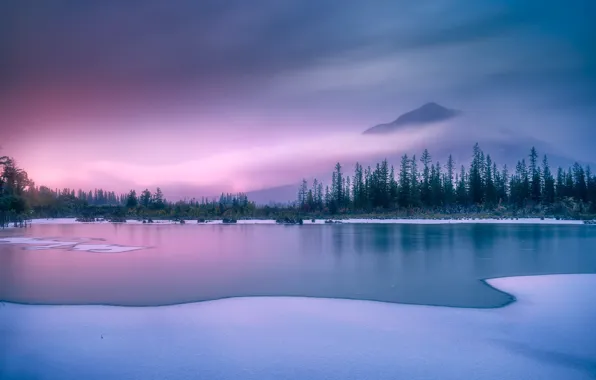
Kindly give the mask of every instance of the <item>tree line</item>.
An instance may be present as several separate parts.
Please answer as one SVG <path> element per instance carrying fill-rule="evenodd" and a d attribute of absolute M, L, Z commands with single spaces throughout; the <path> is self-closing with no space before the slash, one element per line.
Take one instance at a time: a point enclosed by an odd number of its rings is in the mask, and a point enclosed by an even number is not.
<path fill-rule="evenodd" d="M 528 157 L 519 160 L 512 171 L 505 165 L 500 167 L 476 144 L 473 149 L 472 158 L 468 166 L 462 165 L 458 168 L 451 154 L 444 166 L 439 162 L 434 162 L 428 150 L 424 150 L 420 157 L 403 155 L 397 169 L 390 165 L 386 159 L 372 167 L 356 163 L 352 177 L 344 173 L 342 165 L 337 163 L 332 174 L 331 184 L 325 186 L 315 178 L 310 187 L 307 180 L 303 180 L 298 192 L 296 207 L 306 213 L 326 213 L 330 214 L 398 212 L 402 215 L 475 213 L 488 212 L 510 212 L 518 214 L 547 214 L 574 217 L 596 213 L 596 177 L 588 166 L 584 167 L 577 163 L 567 169 L 559 168 L 552 170 L 546 155 L 540 158 L 535 148 L 530 149 Z"/>
<path fill-rule="evenodd" d="M 12 222 L 18 223 L 31 218 L 51 218 L 64 217 L 103 218 L 212 218 L 272 217 L 280 211 L 275 207 L 257 208 L 254 202 L 249 201 L 246 193 L 222 193 L 220 197 L 195 199 L 172 202 L 168 201 L 159 187 L 154 191 L 146 189 L 137 194 L 135 189 L 124 195 L 102 189 L 87 190 L 66 188 L 62 189 L 52 189 L 45 186 L 37 186 L 29 177 L 26 171 L 18 167 L 14 159 L 7 157 L 0 157 L 0 227 Z"/>
<path fill-rule="evenodd" d="M 134 190 L 121 194 L 102 189 L 85 190 L 63 189 L 51 189 L 45 186 L 37 186 L 11 157 L 0 157 L 0 226 L 28 218 L 72 217 L 191 218 L 203 219 L 218 218 L 262 218 L 305 217 L 340 215 L 390 215 L 403 217 L 484 213 L 488 216 L 511 215 L 546 215 L 570 218 L 593 217 L 596 212 L 596 177 L 589 166 L 585 167 L 577 163 L 568 168 L 551 169 L 546 154 L 540 158 L 535 148 L 511 170 L 505 165 L 500 167 L 476 143 L 469 164 L 457 166 L 451 155 L 445 165 L 433 161 L 430 153 L 425 149 L 420 157 L 403 155 L 396 169 L 386 159 L 372 167 L 356 164 L 350 177 L 339 162 L 335 165 L 329 186 L 316 179 L 310 185 L 305 179 L 299 188 L 297 202 L 274 206 L 258 206 L 243 193 L 222 194 L 217 198 L 190 199 L 173 202 L 167 200 L 159 187 L 153 191 L 146 189 L 138 193 Z"/>

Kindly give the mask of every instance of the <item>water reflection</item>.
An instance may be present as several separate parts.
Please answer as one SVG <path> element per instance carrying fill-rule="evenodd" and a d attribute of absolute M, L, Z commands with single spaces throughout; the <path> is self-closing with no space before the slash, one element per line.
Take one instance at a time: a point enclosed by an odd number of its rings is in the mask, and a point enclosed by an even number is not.
<path fill-rule="evenodd" d="M 487 307 L 501 305 L 509 300 L 508 296 L 478 282 L 481 278 L 529 274 L 596 272 L 596 228 L 579 226 L 485 225 L 351 225 L 300 226 L 250 225 L 225 226 L 217 225 L 116 225 L 36 225 L 27 230 L 1 232 L 3 237 L 17 237 L 67 240 L 76 237 L 86 237 L 82 251 L 51 248 L 40 252 L 27 251 L 24 244 L 0 244 L 0 299 L 10 301 L 48 303 L 95 303 L 125 305 L 157 305 L 250 295 L 337 297 L 439 305 Z M 151 248 L 122 253 L 101 254 L 89 252 L 90 248 L 102 245 Z"/>

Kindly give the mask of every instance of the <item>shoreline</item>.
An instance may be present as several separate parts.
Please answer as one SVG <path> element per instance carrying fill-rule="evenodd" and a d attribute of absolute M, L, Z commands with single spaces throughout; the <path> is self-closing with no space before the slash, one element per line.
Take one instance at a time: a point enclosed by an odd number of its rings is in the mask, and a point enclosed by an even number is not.
<path fill-rule="evenodd" d="M 303 219 L 303 225 L 368 224 L 399 224 L 422 225 L 465 224 L 513 224 L 518 225 L 522 224 L 541 225 L 585 225 L 589 224 L 582 220 L 566 220 L 551 218 L 469 218 L 447 219 L 431 219 L 413 218 L 409 219 L 401 218 L 348 218 L 344 219 L 338 218 L 330 219 L 315 219 L 314 224 L 312 219 Z M 127 219 L 125 223 L 113 223 L 108 221 L 86 222 L 78 222 L 73 218 L 52 218 L 48 219 L 33 219 L 29 223 L 33 225 L 52 224 L 118 224 L 141 225 L 147 224 L 152 225 L 166 225 L 181 224 L 177 221 L 168 219 L 156 220 L 152 223 L 143 223 L 142 221 L 134 219 Z M 276 223 L 275 219 L 238 219 L 236 223 L 224 223 L 228 225 L 240 224 L 245 225 L 294 225 L 292 224 Z M 220 220 L 210 220 L 203 223 L 199 223 L 194 219 L 186 219 L 185 225 L 214 225 L 225 224 Z M 11 225 L 3 229 L 14 229 L 15 227 Z M 335 223 L 324 223 L 329 220 Z"/>

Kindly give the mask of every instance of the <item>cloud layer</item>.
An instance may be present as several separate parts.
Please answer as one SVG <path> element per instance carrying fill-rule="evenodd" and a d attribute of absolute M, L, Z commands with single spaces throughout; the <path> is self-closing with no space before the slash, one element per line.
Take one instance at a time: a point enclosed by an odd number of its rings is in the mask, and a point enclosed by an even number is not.
<path fill-rule="evenodd" d="M 581 159 L 596 160 L 589 141 L 596 138 L 596 54 L 591 45 L 596 35 L 590 15 L 596 14 L 594 2 L 574 0 L 562 4 L 552 1 L 498 2 L 450 1 L 375 1 L 363 3 L 331 0 L 278 2 L 273 0 L 231 1 L 150 0 L 143 2 L 112 0 L 76 2 L 23 0 L 2 2 L 0 11 L 0 142 L 4 152 L 15 156 L 35 177 L 54 186 L 66 185 L 63 168 L 82 185 L 107 186 L 92 179 L 149 185 L 150 167 L 163 174 L 164 183 L 195 183 L 182 174 L 182 168 L 205 178 L 205 184 L 247 189 L 279 185 L 282 163 L 288 167 L 288 176 L 298 175 L 330 161 L 352 152 L 360 145 L 347 141 L 345 149 L 323 149 L 331 139 L 359 132 L 373 125 L 395 119 L 400 114 L 431 100 L 466 112 L 470 121 L 465 127 L 488 134 L 506 127 L 558 145 L 560 149 Z M 318 164 L 292 158 L 307 149 L 328 151 Z M 242 173 L 259 172 L 262 180 L 249 186 Z"/>

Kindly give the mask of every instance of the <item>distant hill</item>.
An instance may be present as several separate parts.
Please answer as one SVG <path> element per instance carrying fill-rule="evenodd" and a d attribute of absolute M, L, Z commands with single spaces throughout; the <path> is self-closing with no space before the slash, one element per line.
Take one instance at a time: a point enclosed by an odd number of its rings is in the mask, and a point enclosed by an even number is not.
<path fill-rule="evenodd" d="M 248 191 L 247 195 L 249 199 L 259 205 L 268 205 L 285 204 L 296 200 L 300 184 L 300 180 L 298 178 L 295 184 L 280 186 L 258 190 Z"/>
<path fill-rule="evenodd" d="M 382 134 L 391 133 L 398 130 L 403 127 L 413 125 L 434 123 L 444 121 L 455 117 L 461 114 L 461 111 L 446 108 L 434 102 L 430 102 L 416 109 L 403 114 L 394 121 L 390 123 L 382 124 L 377 125 L 363 132 L 363 134 Z"/>

